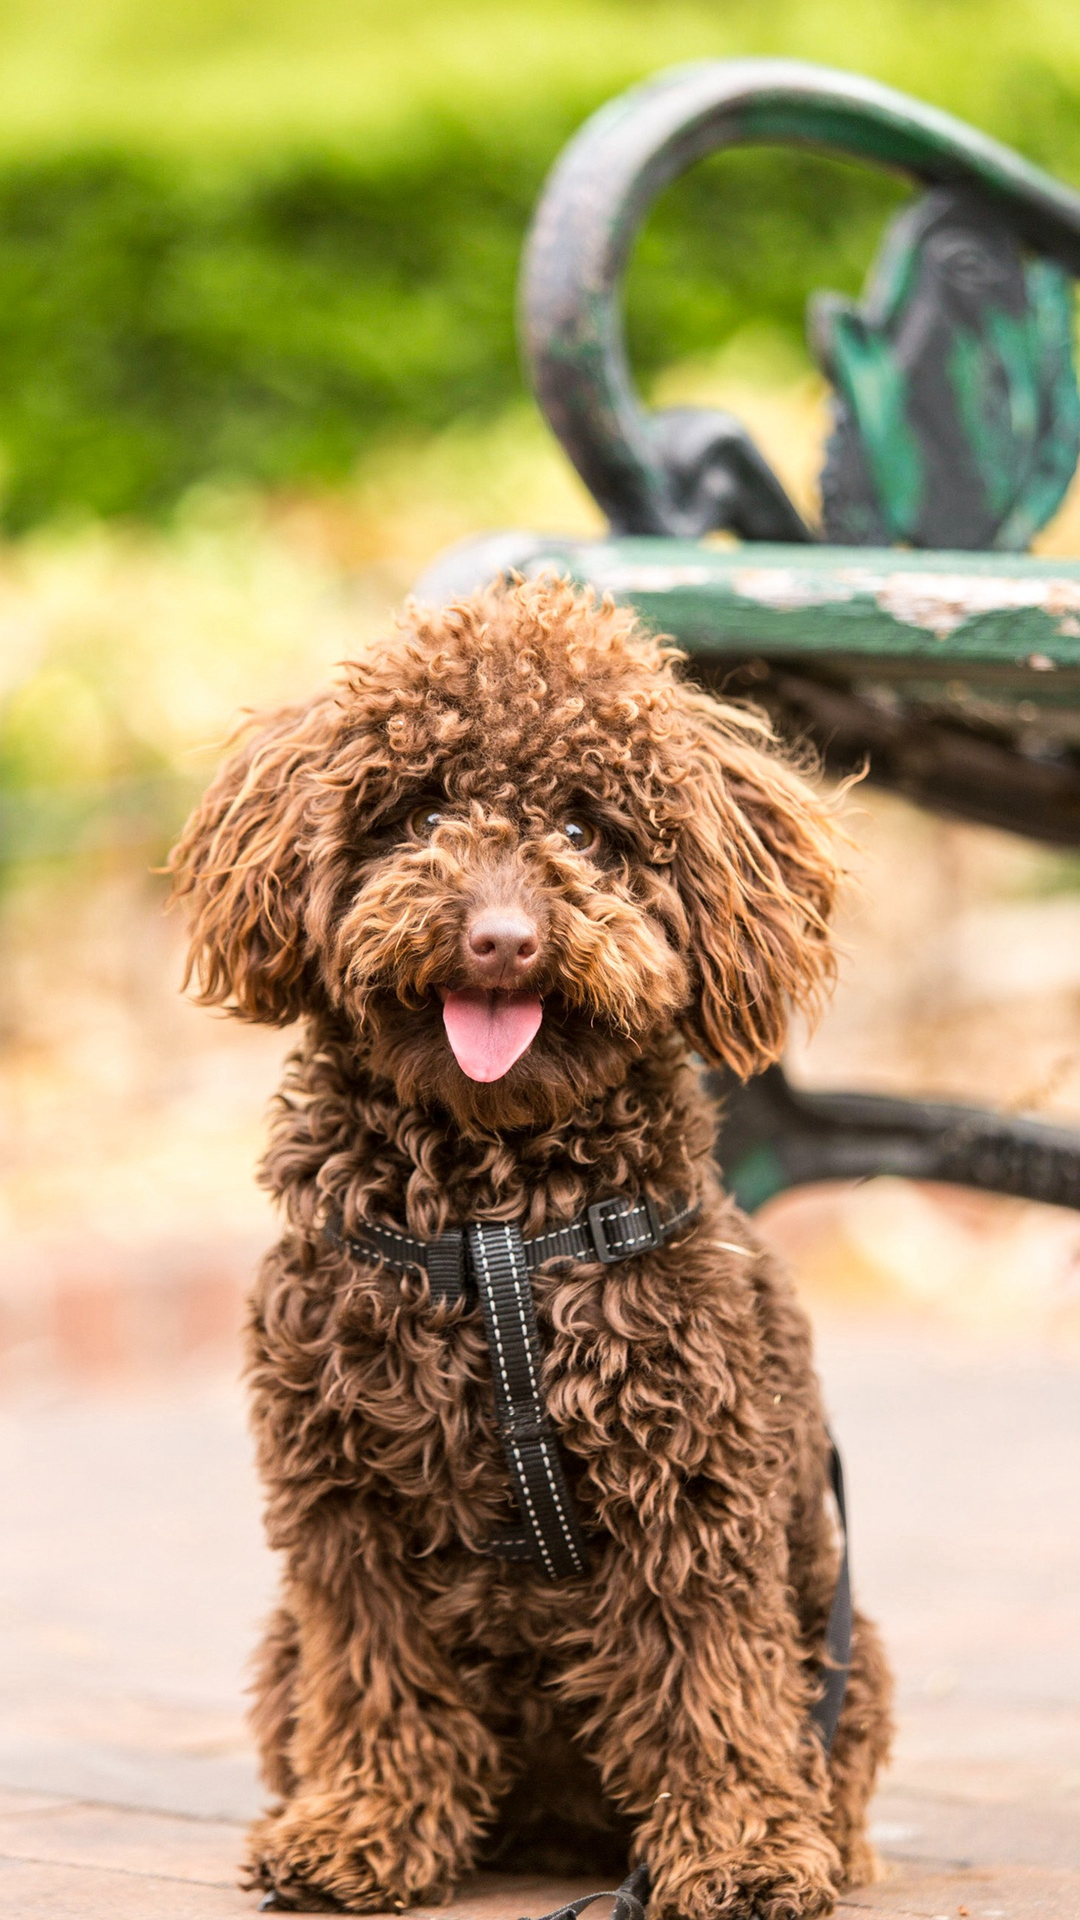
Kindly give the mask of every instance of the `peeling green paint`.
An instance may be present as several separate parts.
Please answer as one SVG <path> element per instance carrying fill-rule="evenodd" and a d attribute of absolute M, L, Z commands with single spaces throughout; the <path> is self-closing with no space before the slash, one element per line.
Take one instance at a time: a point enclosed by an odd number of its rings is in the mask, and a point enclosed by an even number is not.
<path fill-rule="evenodd" d="M 554 572 L 633 604 L 654 627 L 673 634 L 690 652 L 745 657 L 748 651 L 795 660 L 861 659 L 946 673 L 960 663 L 1015 670 L 1024 680 L 1027 696 L 1038 700 L 1053 672 L 1080 672 L 1080 561 L 1044 561 L 1027 556 L 748 544 L 726 547 L 654 536 L 573 543 L 522 534 L 520 550 L 501 561 L 531 575 Z M 483 572 L 482 548 L 477 549 L 478 574 Z"/>

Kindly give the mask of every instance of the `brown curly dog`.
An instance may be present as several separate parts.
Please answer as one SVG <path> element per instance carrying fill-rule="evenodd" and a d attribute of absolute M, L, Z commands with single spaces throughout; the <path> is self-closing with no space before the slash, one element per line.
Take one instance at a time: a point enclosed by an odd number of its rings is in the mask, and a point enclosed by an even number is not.
<path fill-rule="evenodd" d="M 259 1654 L 254 1722 L 275 1807 L 254 1829 L 249 1883 L 300 1909 L 370 1911 L 441 1901 L 476 1864 L 595 1872 L 646 1859 L 657 1920 L 819 1915 L 873 1870 L 864 1810 L 889 1734 L 887 1670 L 873 1628 L 857 1614 L 851 1678 L 830 1758 L 809 1719 L 839 1554 L 809 1330 L 790 1288 L 720 1185 L 713 1163 L 714 1117 L 690 1053 L 748 1075 L 778 1056 L 791 1005 L 812 1000 L 831 968 L 825 924 L 839 870 L 830 813 L 754 715 L 721 705 L 680 679 L 675 651 L 638 630 L 630 614 L 551 582 L 500 589 L 428 616 L 410 610 L 396 636 L 349 665 L 334 691 L 249 724 L 175 850 L 176 889 L 190 908 L 201 997 L 257 1022 L 306 1022 L 279 1101 L 264 1176 L 288 1223 L 262 1270 L 250 1318 L 250 1368 L 270 1541 L 284 1559 L 283 1593 Z M 382 1221 L 425 1239 L 472 1219 L 517 1221 L 526 1236 L 621 1194 L 698 1198 L 698 1220 L 667 1246 L 614 1266 L 564 1257 L 539 1268 L 533 1290 L 546 1352 L 542 1385 L 590 1552 L 586 1572 L 558 1582 L 483 1549 L 516 1516 L 495 1423 L 489 1353 L 475 1299 L 433 1300 L 426 1273 L 402 1273 L 327 1236 Z"/>

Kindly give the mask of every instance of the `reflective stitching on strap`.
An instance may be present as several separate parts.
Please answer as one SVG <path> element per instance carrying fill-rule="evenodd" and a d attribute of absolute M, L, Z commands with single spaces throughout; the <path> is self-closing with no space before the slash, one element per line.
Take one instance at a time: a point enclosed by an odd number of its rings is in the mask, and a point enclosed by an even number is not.
<path fill-rule="evenodd" d="M 662 1246 L 700 1210 L 698 1201 L 679 1202 L 675 1213 L 662 1221 L 650 1202 L 624 1203 L 615 1198 L 598 1204 L 604 1223 L 603 1239 L 608 1262 L 633 1257 L 638 1250 Z M 324 1229 L 327 1238 L 362 1258 L 374 1251 L 387 1264 L 400 1270 L 415 1268 L 427 1273 L 440 1300 L 453 1300 L 456 1291 L 444 1282 L 437 1285 L 429 1264 L 430 1255 L 449 1235 L 427 1243 L 380 1222 L 361 1223 L 350 1236 L 343 1234 L 339 1217 L 331 1216 Z M 589 1218 L 598 1210 L 595 1206 L 587 1209 L 585 1217 L 521 1241 L 526 1269 L 530 1274 L 549 1260 L 565 1258 L 590 1261 L 599 1257 Z M 404 1261 L 386 1250 L 381 1241 L 389 1241 L 408 1252 Z M 642 1231 L 632 1231 L 643 1220 Z"/>
<path fill-rule="evenodd" d="M 533 1400 L 539 1414 L 543 1419 L 543 1405 L 533 1361 L 531 1334 L 522 1294 L 522 1276 L 513 1241 L 510 1227 L 504 1223 L 503 1229 L 506 1242 L 515 1302 L 518 1311 Z M 548 1439 L 541 1433 L 539 1445 L 546 1475 L 567 1549 L 580 1571 L 581 1557 L 571 1530 L 559 1491 L 551 1460 Z"/>
<path fill-rule="evenodd" d="M 378 1235 L 388 1237 L 399 1244 L 423 1250 L 426 1244 L 410 1236 L 402 1233 L 377 1221 L 376 1223 L 365 1223 L 368 1232 Z"/>
<path fill-rule="evenodd" d="M 535 1403 L 539 1403 L 539 1387 L 533 1361 L 530 1338 L 530 1331 L 521 1294 L 521 1280 L 510 1228 L 508 1224 L 502 1223 L 515 1302 L 517 1307 L 532 1397 Z M 480 1235 L 480 1244 L 484 1244 Z"/>
<path fill-rule="evenodd" d="M 541 1352 L 531 1287 L 519 1229 L 512 1223 L 470 1223 L 468 1244 L 491 1348 L 499 1434 L 521 1514 L 533 1534 L 532 1558 L 552 1580 L 586 1569 L 586 1552 L 565 1482 L 557 1443 L 548 1426 L 541 1394 Z"/>
<path fill-rule="evenodd" d="M 362 1253 L 373 1252 L 393 1265 L 418 1268 L 426 1272 L 426 1253 L 428 1244 L 378 1222 L 363 1222 L 360 1229 L 368 1238 L 366 1242 L 353 1235 L 344 1236 L 344 1244 L 351 1251 Z M 383 1238 L 390 1239 L 398 1245 L 411 1251 L 411 1257 L 404 1262 L 395 1262 L 378 1243 Z"/>
<path fill-rule="evenodd" d="M 543 1436 L 539 1443 L 540 1453 L 568 1552 L 578 1571 L 582 1571 L 583 1563 L 577 1545 L 571 1533 L 558 1488 L 553 1468 L 549 1440 Z"/>
<path fill-rule="evenodd" d="M 506 1438 L 516 1465 L 521 1497 L 524 1501 L 533 1530 L 534 1539 L 543 1559 L 546 1571 L 553 1580 L 558 1577 L 533 1503 L 519 1443 L 508 1433 Z M 493 1310 L 490 1316 L 505 1399 L 509 1407 L 514 1405 L 498 1316 Z M 491 1275 L 487 1248 L 482 1231 L 475 1235 L 474 1249 L 482 1267 L 485 1280 L 490 1290 Z"/>

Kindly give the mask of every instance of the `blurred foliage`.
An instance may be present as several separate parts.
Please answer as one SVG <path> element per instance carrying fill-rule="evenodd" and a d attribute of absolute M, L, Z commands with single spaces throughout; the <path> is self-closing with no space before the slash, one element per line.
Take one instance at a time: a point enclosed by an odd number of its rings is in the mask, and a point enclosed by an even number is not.
<path fill-rule="evenodd" d="M 56 523 L 0 544 L 0 897 L 15 884 L 58 886 L 114 872 L 143 873 L 161 860 L 214 765 L 239 711 L 305 697 L 362 644 L 388 627 L 392 609 L 436 550 L 505 515 L 509 499 L 523 522 L 595 530 L 599 519 L 561 453 L 534 414 L 519 403 L 485 426 L 459 425 L 441 435 L 387 449 L 356 472 L 348 488 L 282 499 L 218 485 L 192 489 L 164 527 L 118 522 Z M 791 411 L 781 408 L 782 432 L 790 437 Z"/>
<path fill-rule="evenodd" d="M 587 537 L 600 531 L 600 514 L 532 408 L 520 401 L 488 422 L 460 422 L 439 435 L 404 441 L 362 462 L 347 486 L 284 497 L 209 485 L 190 491 L 165 528 L 116 522 L 52 525 L 0 544 L 0 910 L 28 886 L 65 896 L 72 884 L 141 875 L 160 863 L 187 810 L 209 777 L 239 711 L 309 697 L 336 665 L 379 636 L 432 554 L 488 525 L 552 526 Z M 827 416 L 822 382 L 804 371 L 782 335 L 744 328 L 722 354 L 680 364 L 658 382 L 658 402 L 677 405 L 692 396 L 741 417 L 804 511 L 811 512 Z M 1011 860 L 1003 864 L 1002 836 L 990 836 L 998 889 L 1008 896 L 1077 891 L 1080 875 L 1075 858 L 1007 839 Z M 1079 481 L 1046 538 L 1052 552 L 1080 552 Z"/>
<path fill-rule="evenodd" d="M 0 442 L 6 462 L 2 514 L 11 531 L 63 511 L 158 514 L 208 473 L 277 486 L 342 477 L 373 444 L 404 431 L 435 431 L 464 415 L 489 416 L 521 391 L 512 322 L 517 253 L 548 150 L 507 152 L 461 124 L 443 124 L 428 143 L 382 170 L 343 155 L 299 159 L 211 186 L 186 179 L 176 162 L 86 155 L 10 164 L 0 175 Z M 818 159 L 754 154 L 728 163 L 741 191 L 717 195 L 714 163 L 679 185 L 649 231 L 634 274 L 630 341 L 644 372 L 714 346 L 752 315 L 798 336 L 806 291 L 821 280 L 855 286 L 891 189 L 865 174 Z"/>
<path fill-rule="evenodd" d="M 778 0 L 765 21 L 755 0 L 669 5 L 656 0 L 536 0 L 526 13 L 512 0 L 407 0 L 391 11 L 364 0 L 194 0 L 180 12 L 116 0 L 7 0 L 0 17 L 0 522 L 17 531 L 60 513 L 161 515 L 207 474 L 279 488 L 341 478 L 371 448 L 466 417 L 488 418 L 520 391 L 512 318 L 520 240 L 547 168 L 572 130 L 600 101 L 654 69 L 692 56 L 784 52 L 870 72 L 965 115 L 1066 177 L 1080 181 L 1080 14 L 1061 0 L 891 0 L 857 11 L 844 0 Z M 645 232 L 630 278 L 630 344 L 645 382 L 666 362 L 712 350 L 750 320 L 800 338 L 805 295 L 815 284 L 856 291 L 883 217 L 902 189 L 886 177 L 805 154 L 753 153 L 709 163 L 668 191 Z"/>
<path fill-rule="evenodd" d="M 222 496 L 191 500 L 168 533 L 90 526 L 28 537 L 0 554 L 0 886 L 41 874 L 58 883 L 120 870 L 143 872 L 160 862 L 209 773 L 242 704 L 278 703 L 324 675 L 333 660 L 351 651 L 366 606 L 365 597 L 345 594 L 333 567 L 280 539 L 251 504 Z"/>

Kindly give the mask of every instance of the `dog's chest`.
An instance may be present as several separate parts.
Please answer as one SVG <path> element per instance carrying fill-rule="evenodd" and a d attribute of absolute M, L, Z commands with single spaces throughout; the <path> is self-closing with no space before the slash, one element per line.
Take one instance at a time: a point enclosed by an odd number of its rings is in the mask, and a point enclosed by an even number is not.
<path fill-rule="evenodd" d="M 341 1383 L 341 1403 L 348 1413 L 347 1452 L 359 1483 L 403 1502 L 422 1525 L 425 1514 L 439 1524 L 451 1507 L 458 1519 L 457 1531 L 472 1531 L 479 1518 L 491 1526 L 506 1525 L 515 1515 L 496 1413 L 492 1354 L 482 1312 L 474 1297 L 448 1306 L 419 1299 L 384 1273 L 375 1274 L 341 1327 L 332 1366 Z M 558 1287 L 539 1280 L 536 1290 L 544 1359 L 536 1374 L 545 1417 L 559 1430 L 558 1405 L 565 1399 L 576 1369 L 589 1370 L 592 1342 L 578 1338 L 573 1357 L 552 1333 L 552 1308 Z"/>
<path fill-rule="evenodd" d="M 374 1283 L 357 1323 L 343 1329 L 335 1364 L 342 1378 L 350 1428 L 348 1448 L 360 1480 L 395 1494 L 415 1510 L 467 1502 L 471 1507 L 503 1504 L 505 1477 L 495 1421 L 490 1356 L 481 1314 L 475 1302 L 446 1307 L 400 1297 L 407 1291 L 385 1277 Z"/>
<path fill-rule="evenodd" d="M 742 1277 L 720 1275 L 712 1232 L 700 1229 L 612 1268 L 587 1260 L 561 1259 L 529 1276 L 539 1338 L 536 1407 L 513 1409 L 534 1432 L 538 1418 L 562 1458 L 571 1497 L 585 1528 L 677 1498 L 677 1487 L 704 1469 L 737 1472 L 738 1462 L 725 1457 L 740 1406 L 765 1394 L 753 1292 Z M 367 1491 L 409 1517 L 419 1548 L 460 1540 L 479 1547 L 520 1520 L 511 1485 L 524 1498 L 509 1443 L 505 1377 L 496 1378 L 489 1310 L 472 1286 L 449 1299 L 432 1300 L 426 1280 L 353 1258 L 338 1300 L 330 1365 L 338 1408 L 347 1415 L 343 1467 L 361 1498 Z"/>

